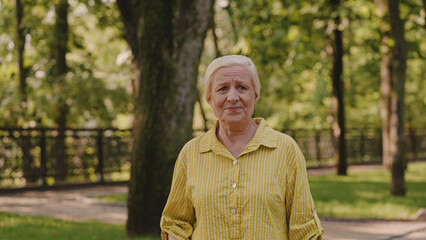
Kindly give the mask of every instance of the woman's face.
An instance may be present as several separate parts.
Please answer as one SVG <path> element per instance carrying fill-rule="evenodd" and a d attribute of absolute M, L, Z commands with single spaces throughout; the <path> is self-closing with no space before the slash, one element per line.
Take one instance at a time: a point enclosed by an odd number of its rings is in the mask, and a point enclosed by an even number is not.
<path fill-rule="evenodd" d="M 251 119 L 258 96 L 255 92 L 253 82 L 249 70 L 246 66 L 238 65 L 219 68 L 215 73 L 211 82 L 211 96 L 208 101 L 212 108 L 216 117 L 217 117 L 222 124 L 232 125 L 239 124 L 244 125 Z"/>

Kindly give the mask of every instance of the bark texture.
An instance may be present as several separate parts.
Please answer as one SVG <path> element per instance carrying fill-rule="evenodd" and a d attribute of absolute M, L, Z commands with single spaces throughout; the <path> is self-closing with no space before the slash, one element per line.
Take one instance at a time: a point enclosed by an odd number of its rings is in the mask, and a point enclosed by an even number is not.
<path fill-rule="evenodd" d="M 55 83 L 57 94 L 59 94 L 58 101 L 56 106 L 57 110 L 57 114 L 55 117 L 55 122 L 58 129 L 58 134 L 54 144 L 52 147 L 52 156 L 55 173 L 55 180 L 61 181 L 65 180 L 67 169 L 65 151 L 65 132 L 67 115 L 69 110 L 69 107 L 66 102 L 66 97 L 62 89 L 65 84 L 65 76 L 67 72 L 66 55 L 68 50 L 67 46 L 68 38 L 68 0 L 59 0 L 55 7 L 56 18 L 55 29 L 55 44 L 54 48 L 55 64 L 54 69 Z"/>
<path fill-rule="evenodd" d="M 207 31 L 211 25 L 213 0 L 201 0 L 149 1 L 117 0 L 118 4 L 126 30 L 125 37 L 133 53 L 133 60 L 135 75 L 135 116 L 133 132 L 134 140 L 131 160 L 132 164 L 128 203 L 127 234 L 132 237 L 144 234 L 158 234 L 160 217 L 169 193 L 174 163 L 181 148 L 192 136 L 192 127 L 193 109 L 196 98 L 196 80 L 199 62 L 205 36 Z"/>
<path fill-rule="evenodd" d="M 376 0 L 384 24 L 383 25 L 381 31 L 383 35 L 381 52 L 382 56 L 381 67 L 381 110 L 382 130 L 383 152 L 383 165 L 392 172 L 392 178 L 390 188 L 391 194 L 396 195 L 405 195 L 406 191 L 404 178 L 405 168 L 405 153 L 404 121 L 404 104 L 405 82 L 406 60 L 406 43 L 404 37 L 404 24 L 399 15 L 399 0 Z"/>

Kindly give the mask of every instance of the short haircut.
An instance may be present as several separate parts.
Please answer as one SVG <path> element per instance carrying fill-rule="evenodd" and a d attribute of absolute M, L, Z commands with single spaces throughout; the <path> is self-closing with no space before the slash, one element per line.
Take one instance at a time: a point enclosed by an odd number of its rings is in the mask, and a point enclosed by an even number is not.
<path fill-rule="evenodd" d="M 206 70 L 204 81 L 204 90 L 205 98 L 208 102 L 211 95 L 211 81 L 214 76 L 215 72 L 220 68 L 225 67 L 236 66 L 234 65 L 243 66 L 247 66 L 250 72 L 250 73 L 254 87 L 254 90 L 258 97 L 260 96 L 260 88 L 261 88 L 257 71 L 255 66 L 252 60 L 246 56 L 238 55 L 228 55 L 221 57 L 217 58 L 210 63 Z"/>

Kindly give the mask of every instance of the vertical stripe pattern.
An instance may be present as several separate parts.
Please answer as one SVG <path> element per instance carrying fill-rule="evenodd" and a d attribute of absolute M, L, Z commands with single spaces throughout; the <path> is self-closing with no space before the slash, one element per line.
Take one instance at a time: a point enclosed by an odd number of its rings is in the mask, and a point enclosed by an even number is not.
<path fill-rule="evenodd" d="M 218 123 L 205 134 L 190 141 L 183 148 L 176 162 L 170 194 L 161 219 L 162 239 L 167 239 L 167 233 L 178 239 L 254 239 L 258 240 L 283 239 L 322 239 L 323 229 L 316 213 L 310 192 L 307 178 L 305 160 L 298 146 L 292 138 L 276 131 L 269 127 L 263 119 L 255 118 L 258 128 L 255 135 L 237 159 L 219 142 L 216 136 L 216 130 Z"/>

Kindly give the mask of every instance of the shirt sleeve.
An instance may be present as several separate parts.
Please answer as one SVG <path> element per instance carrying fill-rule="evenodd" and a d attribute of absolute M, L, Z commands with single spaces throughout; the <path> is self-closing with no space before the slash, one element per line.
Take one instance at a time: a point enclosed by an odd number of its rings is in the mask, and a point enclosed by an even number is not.
<path fill-rule="evenodd" d="M 304 157 L 301 151 L 295 142 L 293 142 L 293 152 L 291 162 L 293 162 L 287 181 L 288 188 L 286 192 L 286 216 L 288 224 L 288 228 L 289 239 L 321 239 L 324 231 L 322 227 L 319 219 L 315 210 L 314 203 L 310 192 L 306 169 L 306 165 Z"/>
<path fill-rule="evenodd" d="M 175 165 L 170 193 L 162 215 L 160 224 L 161 230 L 161 240 L 167 240 L 167 234 L 171 235 L 179 240 L 190 239 L 193 232 L 193 224 L 195 220 L 194 210 L 192 202 L 186 193 L 187 175 L 185 164 L 185 155 L 181 151 Z"/>

